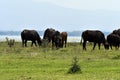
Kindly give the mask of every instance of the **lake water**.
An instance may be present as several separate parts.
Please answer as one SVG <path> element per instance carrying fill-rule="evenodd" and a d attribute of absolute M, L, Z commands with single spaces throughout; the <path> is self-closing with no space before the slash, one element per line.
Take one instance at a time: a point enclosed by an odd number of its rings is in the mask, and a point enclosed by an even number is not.
<path fill-rule="evenodd" d="M 3 35 L 5 36 L 0 36 L 0 41 L 6 41 L 6 37 L 8 37 L 10 39 L 15 39 L 16 42 L 21 42 L 21 36 L 15 36 Z M 82 37 L 76 36 L 68 36 L 67 42 L 80 42 L 81 38 Z M 41 38 L 43 38 L 42 35 Z"/>

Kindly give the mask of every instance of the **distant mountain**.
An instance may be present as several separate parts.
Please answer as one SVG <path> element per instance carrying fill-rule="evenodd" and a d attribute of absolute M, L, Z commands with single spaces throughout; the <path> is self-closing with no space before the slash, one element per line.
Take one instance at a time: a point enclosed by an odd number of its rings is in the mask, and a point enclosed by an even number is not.
<path fill-rule="evenodd" d="M 120 25 L 120 12 L 114 11 L 102 11 L 104 10 L 98 11 L 90 11 L 78 10 L 67 8 L 62 7 L 49 3 L 39 3 L 30 1 L 28 2 L 25 0 L 17 0 L 14 2 L 13 2 L 6 0 L 7 4 L 4 3 L 0 8 L 0 25 L 1 29 L 6 30 L 16 30 L 18 31 L 23 29 L 26 28 L 41 30 L 43 30 L 47 28 L 48 27 L 52 27 L 59 30 L 64 31 L 70 31 L 77 30 L 79 31 L 89 29 L 98 29 L 106 31 L 111 31 L 114 29 L 118 29 Z M 16 3 L 18 4 L 15 4 Z"/>
<path fill-rule="evenodd" d="M 21 35 L 21 31 L 0 31 L 0 36 L 8 35 L 9 36 L 20 36 Z M 81 37 L 81 35 L 83 31 L 70 31 L 72 32 L 68 31 L 67 30 L 68 36 L 77 36 Z M 44 31 L 38 31 L 39 35 L 42 36 L 44 35 Z M 104 32 L 105 36 L 106 36 L 111 32 Z"/>
<path fill-rule="evenodd" d="M 0 31 L 0 36 L 6 35 L 11 36 L 15 36 L 20 35 L 21 32 L 19 31 Z"/>

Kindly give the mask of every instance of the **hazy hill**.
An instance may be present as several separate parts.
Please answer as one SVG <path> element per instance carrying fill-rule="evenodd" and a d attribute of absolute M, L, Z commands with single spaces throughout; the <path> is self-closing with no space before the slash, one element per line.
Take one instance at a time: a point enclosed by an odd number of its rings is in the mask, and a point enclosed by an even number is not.
<path fill-rule="evenodd" d="M 0 31 L 0 36 L 8 35 L 9 36 L 20 36 L 21 32 L 22 31 Z M 68 36 L 81 36 L 82 31 L 70 31 L 72 32 L 68 31 L 67 34 L 68 32 Z M 42 36 L 44 35 L 44 31 L 38 31 L 39 35 Z M 107 35 L 111 32 L 104 32 L 105 35 Z"/>
<path fill-rule="evenodd" d="M 23 29 L 24 28 L 30 28 L 39 30 L 43 30 L 47 28 L 48 27 L 52 27 L 54 28 L 63 31 L 61 30 L 70 31 L 77 30 L 94 29 L 98 29 L 106 31 L 111 31 L 115 28 L 118 28 L 120 25 L 120 12 L 114 11 L 103 11 L 105 10 L 97 11 L 90 11 L 78 10 L 67 8 L 62 7 L 49 3 L 38 3 L 31 1 L 27 2 L 24 0 L 17 0 L 13 2 L 10 1 L 12 0 L 8 0 L 4 3 L 1 3 L 0 12 L 0 26 L 2 30 L 16 30 L 18 31 Z M 5 27 L 2 27 L 3 26 Z"/>

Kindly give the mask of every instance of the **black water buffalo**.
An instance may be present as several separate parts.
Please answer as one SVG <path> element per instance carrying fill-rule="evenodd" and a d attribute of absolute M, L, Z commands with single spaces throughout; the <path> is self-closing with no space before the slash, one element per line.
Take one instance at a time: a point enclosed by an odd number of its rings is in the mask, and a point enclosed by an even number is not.
<path fill-rule="evenodd" d="M 49 41 L 47 42 L 52 42 L 52 46 L 53 48 L 55 44 L 56 48 L 58 48 L 62 46 L 62 38 L 60 32 L 55 30 L 56 29 L 48 28 L 47 28 L 44 33 L 43 39 Z"/>
<path fill-rule="evenodd" d="M 52 38 L 55 33 L 55 29 L 49 28 L 47 28 L 44 33 L 43 39 L 48 40 L 46 41 L 51 42 L 52 40 Z"/>
<path fill-rule="evenodd" d="M 62 48 L 65 42 L 65 46 L 66 48 L 67 40 L 67 32 L 61 32 L 62 40 Z"/>
<path fill-rule="evenodd" d="M 116 34 L 111 33 L 111 35 L 110 33 L 107 37 L 107 40 L 112 50 L 112 46 L 115 46 L 117 50 L 119 48 L 120 40 L 120 36 Z"/>
<path fill-rule="evenodd" d="M 62 47 L 62 37 L 59 31 L 55 31 L 53 34 L 52 39 L 52 46 L 53 48 L 55 44 L 56 48 L 58 48 Z"/>
<path fill-rule="evenodd" d="M 114 31 L 111 33 L 116 34 L 120 36 L 120 29 L 116 30 L 112 30 Z"/>
<path fill-rule="evenodd" d="M 94 44 L 93 49 L 93 51 L 96 45 L 97 42 L 98 44 L 98 46 L 100 50 L 100 46 L 102 42 L 104 45 L 105 41 L 105 37 L 103 33 L 101 31 L 97 30 L 87 30 L 83 32 L 82 31 L 82 35 L 81 39 L 83 39 L 83 50 L 86 50 L 86 43 L 87 41 L 95 43 Z"/>
<path fill-rule="evenodd" d="M 22 45 L 26 47 L 27 46 L 27 42 L 28 40 L 32 41 L 31 47 L 32 45 L 33 47 L 33 42 L 35 45 L 36 46 L 37 46 L 36 42 L 36 40 L 39 46 L 41 45 L 41 39 L 39 35 L 36 30 L 28 30 L 26 29 L 21 32 Z"/>

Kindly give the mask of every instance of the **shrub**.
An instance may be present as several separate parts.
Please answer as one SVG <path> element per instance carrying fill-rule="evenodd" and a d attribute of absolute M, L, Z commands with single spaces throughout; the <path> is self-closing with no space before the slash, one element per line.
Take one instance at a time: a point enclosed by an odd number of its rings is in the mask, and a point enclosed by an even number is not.
<path fill-rule="evenodd" d="M 78 72 L 82 73 L 81 68 L 77 63 L 78 63 L 78 61 L 77 57 L 74 57 L 72 63 L 72 64 L 68 72 L 69 73 L 74 73 Z"/>

